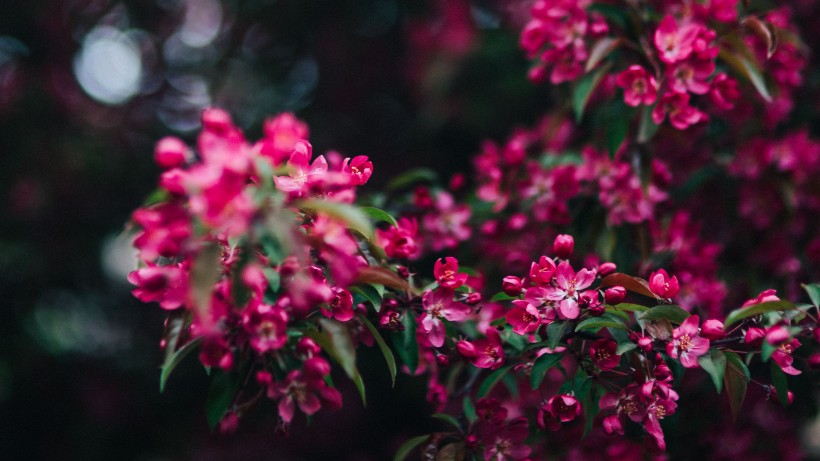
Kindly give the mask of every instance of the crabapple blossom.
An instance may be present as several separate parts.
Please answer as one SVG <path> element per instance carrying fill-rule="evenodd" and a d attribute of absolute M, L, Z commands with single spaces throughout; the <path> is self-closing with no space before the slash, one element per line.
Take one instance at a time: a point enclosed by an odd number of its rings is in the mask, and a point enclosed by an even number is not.
<path fill-rule="evenodd" d="M 682 365 L 687 368 L 694 368 L 698 367 L 697 357 L 706 354 L 709 349 L 709 340 L 700 336 L 699 326 L 699 318 L 696 314 L 687 318 L 679 327 L 674 329 L 672 334 L 672 338 L 667 344 L 666 351 L 672 358 L 679 359 Z"/>

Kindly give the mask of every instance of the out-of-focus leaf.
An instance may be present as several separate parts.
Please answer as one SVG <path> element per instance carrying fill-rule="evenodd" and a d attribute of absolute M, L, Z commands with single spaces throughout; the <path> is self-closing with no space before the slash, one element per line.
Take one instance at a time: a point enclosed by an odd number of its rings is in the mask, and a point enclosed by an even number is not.
<path fill-rule="evenodd" d="M 534 391 L 539 388 L 545 377 L 548 370 L 559 362 L 563 356 L 562 354 L 555 353 L 553 354 L 542 354 L 534 361 L 530 375 L 531 387 Z"/>
<path fill-rule="evenodd" d="M 723 352 L 713 348 L 709 353 L 703 355 L 698 358 L 698 362 L 703 370 L 707 372 L 711 378 L 716 388 L 718 394 L 720 394 L 722 390 L 727 362 L 726 358 Z"/>
<path fill-rule="evenodd" d="M 510 296 L 503 292 L 500 292 L 496 294 L 489 300 L 492 302 L 498 302 L 518 299 L 520 298 L 516 297 Z"/>
<path fill-rule="evenodd" d="M 372 240 L 374 236 L 374 230 L 366 214 L 360 209 L 354 206 L 348 204 L 318 199 L 310 199 L 300 201 L 295 204 L 298 208 L 304 209 L 312 212 L 321 213 L 338 220 L 344 222 L 347 227 L 355 230 L 365 236 L 368 240 Z"/>
<path fill-rule="evenodd" d="M 646 144 L 657 132 L 660 126 L 656 124 L 652 118 L 652 112 L 654 105 L 646 105 L 641 108 L 640 122 L 638 127 L 637 142 L 640 144 Z"/>
<path fill-rule="evenodd" d="M 171 355 L 167 357 L 161 368 L 160 383 L 160 392 L 163 392 L 167 381 L 171 373 L 188 354 L 197 348 L 202 341 L 202 337 L 198 337 L 190 341 L 177 350 Z"/>
<path fill-rule="evenodd" d="M 482 398 L 487 396 L 492 390 L 502 379 L 511 368 L 511 366 L 506 366 L 494 371 L 488 376 L 484 380 L 479 387 L 477 394 L 477 398 Z"/>
<path fill-rule="evenodd" d="M 586 9 L 590 12 L 596 12 L 601 14 L 608 20 L 616 24 L 622 29 L 626 29 L 628 25 L 628 9 L 621 6 L 605 3 L 595 2 Z"/>
<path fill-rule="evenodd" d="M 239 388 L 239 375 L 235 372 L 226 372 L 217 369 L 212 371 L 212 379 L 206 403 L 206 409 L 207 419 L 210 429 L 214 430 L 229 408 Z"/>
<path fill-rule="evenodd" d="M 616 350 L 616 355 L 622 355 L 638 347 L 637 346 L 636 344 L 632 342 L 620 342 L 622 343 L 618 343 Z"/>
<path fill-rule="evenodd" d="M 411 311 L 407 311 L 402 318 L 402 322 L 405 330 L 397 332 L 393 332 L 391 336 L 397 354 L 401 360 L 408 368 L 410 374 L 413 374 L 418 366 L 419 356 L 418 345 L 416 339 L 416 322 Z"/>
<path fill-rule="evenodd" d="M 438 181 L 438 176 L 436 172 L 430 169 L 424 168 L 416 168 L 418 169 L 413 169 L 393 179 L 385 186 L 388 191 L 393 191 L 406 188 L 420 182 L 434 183 Z"/>
<path fill-rule="evenodd" d="M 751 83 L 766 102 L 771 102 L 772 98 L 767 86 L 765 79 L 758 65 L 748 57 L 736 52 L 726 49 L 721 49 L 720 54 L 721 59 Z"/>
<path fill-rule="evenodd" d="M 592 45 L 585 68 L 585 72 L 588 72 L 593 69 L 604 59 L 622 44 L 621 38 L 602 37 L 596 43 Z"/>
<path fill-rule="evenodd" d="M 784 311 L 795 307 L 794 304 L 788 301 L 781 300 L 761 303 L 746 307 L 742 307 L 731 312 L 726 318 L 724 325 L 724 329 L 728 330 L 729 326 L 739 321 L 752 316 L 763 314 L 767 312 Z"/>
<path fill-rule="evenodd" d="M 364 214 L 376 222 L 386 222 L 390 224 L 395 227 L 398 226 L 397 222 L 394 217 L 385 211 L 378 208 L 366 206 L 359 208 Z"/>
<path fill-rule="evenodd" d="M 322 328 L 321 332 L 307 330 L 306 334 L 319 344 L 342 368 L 348 376 L 353 381 L 360 393 L 363 403 L 366 403 L 363 382 L 356 366 L 356 350 L 347 327 L 343 324 L 332 319 L 323 318 L 318 321 Z"/>
<path fill-rule="evenodd" d="M 436 454 L 435 461 L 460 461 L 464 460 L 466 453 L 466 446 L 464 442 L 455 442 L 446 445 L 439 450 Z"/>
<path fill-rule="evenodd" d="M 820 284 L 813 283 L 815 284 L 803 284 L 801 285 L 808 294 L 812 303 L 816 307 L 820 307 Z"/>
<path fill-rule="evenodd" d="M 603 127 L 605 144 L 610 155 L 613 159 L 616 153 L 626 138 L 635 113 L 636 109 L 626 105 L 621 98 L 616 98 L 600 111 L 604 125 Z"/>
<path fill-rule="evenodd" d="M 658 298 L 650 289 L 647 281 L 637 277 L 633 277 L 622 273 L 613 273 L 604 278 L 601 283 L 601 288 L 606 288 L 616 286 L 623 286 L 626 290 L 652 298 Z"/>
<path fill-rule="evenodd" d="M 410 439 L 405 442 L 397 451 L 392 461 L 401 461 L 405 460 L 410 453 L 417 447 L 429 439 L 430 435 L 422 435 Z"/>
<path fill-rule="evenodd" d="M 774 25 L 755 16 L 746 16 L 741 22 L 741 24 L 749 29 L 763 41 L 767 48 L 767 59 L 770 59 L 776 50 L 778 45 L 778 30 Z"/>
<path fill-rule="evenodd" d="M 220 276 L 222 266 L 220 262 L 221 250 L 220 245 L 211 243 L 204 245 L 196 256 L 191 269 L 191 285 L 190 292 L 195 311 L 206 330 L 210 327 L 209 323 L 212 316 L 210 315 L 211 297 L 213 288 Z"/>
<path fill-rule="evenodd" d="M 668 319 L 662 318 L 661 319 L 642 321 L 646 330 L 652 338 L 666 341 L 672 336 L 673 330 L 671 322 Z"/>
<path fill-rule="evenodd" d="M 364 284 L 377 284 L 392 288 L 400 291 L 409 290 L 410 287 L 406 280 L 402 279 L 395 273 L 386 268 L 371 266 L 360 268 L 360 270 L 356 277 L 356 282 Z"/>
<path fill-rule="evenodd" d="M 776 362 L 772 361 L 771 364 L 771 373 L 772 383 L 776 391 L 777 396 L 781 404 L 784 406 L 788 406 L 788 385 L 785 373 L 782 370 Z"/>
<path fill-rule="evenodd" d="M 617 316 L 610 313 L 605 313 L 598 317 L 591 317 L 584 320 L 577 324 L 575 331 L 580 331 L 584 330 L 597 331 L 602 328 L 606 328 L 608 327 L 628 330 L 628 328 L 624 323 L 622 319 Z"/>
<path fill-rule="evenodd" d="M 375 326 L 364 316 L 359 316 L 362 322 L 372 334 L 386 361 L 391 377 L 392 386 L 395 387 L 395 383 L 397 374 L 397 367 L 394 355 Z"/>
<path fill-rule="evenodd" d="M 456 429 L 460 431 L 461 430 L 461 426 L 456 418 L 451 415 L 442 413 L 436 413 L 431 415 L 431 417 L 441 420 L 451 425 Z"/>
<path fill-rule="evenodd" d="M 771 357 L 775 350 L 777 350 L 777 346 L 775 346 L 768 342 L 764 340 L 761 345 L 761 360 L 766 363 Z"/>
<path fill-rule="evenodd" d="M 594 71 L 587 74 L 578 81 L 573 91 L 572 98 L 572 107 L 576 117 L 576 121 L 580 122 L 583 117 L 584 111 L 589 99 L 601 80 L 608 70 L 611 65 L 607 64 Z"/>
<path fill-rule="evenodd" d="M 465 396 L 462 403 L 464 414 L 466 419 L 471 423 L 475 422 L 478 418 L 475 408 L 469 396 Z"/>
<path fill-rule="evenodd" d="M 678 306 L 672 305 L 658 305 L 640 314 L 640 320 L 646 321 L 647 320 L 656 320 L 665 319 L 674 324 L 682 324 L 691 314 Z"/>
<path fill-rule="evenodd" d="M 643 312 L 649 310 L 649 307 L 641 305 L 629 303 L 621 303 L 614 306 L 617 310 L 632 312 Z"/>
<path fill-rule="evenodd" d="M 724 352 L 726 360 L 726 368 L 724 376 L 724 385 L 726 389 L 733 418 L 735 421 L 745 398 L 748 383 L 750 379 L 749 371 L 746 365 L 743 361 L 736 353 L 729 351 Z"/>

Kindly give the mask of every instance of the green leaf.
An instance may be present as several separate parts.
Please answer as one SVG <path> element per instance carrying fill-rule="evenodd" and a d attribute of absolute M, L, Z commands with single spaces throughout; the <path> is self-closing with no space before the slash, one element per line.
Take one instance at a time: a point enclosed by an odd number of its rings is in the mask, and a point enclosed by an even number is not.
<path fill-rule="evenodd" d="M 435 457 L 435 461 L 463 461 L 466 455 L 466 443 L 462 441 L 463 442 L 455 442 L 445 445 L 440 449 L 436 451 Z"/>
<path fill-rule="evenodd" d="M 479 387 L 477 394 L 477 398 L 482 398 L 487 396 L 492 390 L 502 379 L 511 368 L 511 366 L 507 366 L 497 369 L 489 375 L 482 383 Z"/>
<path fill-rule="evenodd" d="M 530 375 L 530 381 L 531 387 L 534 391 L 539 388 L 545 377 L 548 370 L 559 362 L 563 358 L 563 354 L 553 353 L 555 354 L 549 354 L 545 353 L 536 358 L 533 364 Z"/>
<path fill-rule="evenodd" d="M 602 65 L 598 70 L 589 73 L 580 79 L 573 90 L 572 99 L 572 106 L 577 122 L 580 122 L 583 117 L 585 108 L 591 95 L 600 82 L 602 78 L 610 68 L 610 64 Z"/>
<path fill-rule="evenodd" d="M 636 344 L 632 342 L 622 342 L 617 345 L 616 351 L 616 355 L 622 355 L 627 352 L 628 352 L 637 348 Z"/>
<path fill-rule="evenodd" d="M 623 102 L 622 98 L 617 98 L 605 107 L 601 112 L 604 125 L 604 134 L 605 144 L 612 158 L 625 140 L 635 113 L 636 109 L 628 106 Z"/>
<path fill-rule="evenodd" d="M 596 332 L 602 328 L 608 328 L 608 327 L 628 330 L 622 319 L 617 316 L 610 313 L 605 313 L 599 317 L 591 317 L 584 320 L 577 324 L 575 331 L 590 330 Z"/>
<path fill-rule="evenodd" d="M 772 344 L 765 340 L 761 343 L 761 360 L 766 363 L 772 356 L 773 352 L 777 350 L 777 346 L 772 345 Z"/>
<path fill-rule="evenodd" d="M 570 327 L 569 322 L 561 321 L 555 321 L 550 324 L 546 327 L 547 341 L 547 347 L 554 350 L 559 345 L 561 340 L 567 331 Z"/>
<path fill-rule="evenodd" d="M 392 461 L 402 461 L 417 447 L 429 439 L 429 435 L 421 435 L 408 440 L 398 449 Z"/>
<path fill-rule="evenodd" d="M 703 370 L 709 374 L 716 388 L 718 394 L 720 394 L 722 390 L 727 362 L 726 358 L 723 352 L 716 349 L 712 349 L 709 354 L 704 354 L 698 358 L 698 362 Z"/>
<path fill-rule="evenodd" d="M 352 379 L 356 388 L 359 393 L 363 405 L 365 406 L 367 405 L 366 396 L 366 392 L 364 382 L 362 376 L 357 372 Z"/>
<path fill-rule="evenodd" d="M 312 331 L 307 331 L 306 334 L 313 339 L 340 365 L 347 375 L 354 383 L 359 391 L 361 397 L 364 405 L 366 401 L 363 382 L 356 366 L 356 351 L 348 329 L 344 324 L 332 319 L 323 318 L 318 320 L 322 328 L 322 332 Z"/>
<path fill-rule="evenodd" d="M 465 417 L 470 423 L 474 423 L 478 418 L 475 408 L 469 396 L 465 396 L 462 403 L 464 413 Z"/>
<path fill-rule="evenodd" d="M 803 284 L 801 285 L 808 294 L 812 303 L 816 307 L 820 307 L 820 284 L 813 283 L 815 284 Z"/>
<path fill-rule="evenodd" d="M 361 207 L 358 209 L 375 222 L 386 222 L 390 224 L 395 227 L 399 227 L 395 218 L 385 211 L 375 207 L 364 206 L 366 207 Z"/>
<path fill-rule="evenodd" d="M 391 378 L 392 386 L 395 387 L 397 372 L 397 367 L 394 355 L 375 326 L 364 316 L 360 316 L 361 321 L 367 328 L 374 338 L 384 357 L 388 367 Z"/>
<path fill-rule="evenodd" d="M 338 220 L 344 222 L 346 226 L 359 232 L 369 240 L 373 240 L 374 230 L 366 214 L 360 209 L 354 206 L 343 203 L 317 199 L 309 199 L 296 202 L 296 206 L 316 213 L 321 213 Z"/>
<path fill-rule="evenodd" d="M 205 244 L 199 251 L 194 260 L 191 270 L 191 279 L 190 294 L 194 305 L 194 309 L 198 317 L 202 321 L 210 321 L 211 317 L 210 313 L 211 299 L 213 288 L 220 276 L 222 271 L 222 266 L 220 262 L 221 250 L 220 246 L 216 244 Z M 206 330 L 211 325 L 204 325 Z"/>
<path fill-rule="evenodd" d="M 585 67 L 585 72 L 588 72 L 594 68 L 605 58 L 621 45 L 622 41 L 620 38 L 602 37 L 596 43 L 592 45 Z"/>
<path fill-rule="evenodd" d="M 208 424 L 211 430 L 214 430 L 229 408 L 239 388 L 240 381 L 237 373 L 233 372 L 227 373 L 218 369 L 214 369 L 212 374 L 213 376 L 206 403 L 206 412 Z"/>
<path fill-rule="evenodd" d="M 724 323 L 724 329 L 727 330 L 729 326 L 743 319 L 768 312 L 778 311 L 782 311 L 794 308 L 794 303 L 782 300 L 780 301 L 766 302 L 745 307 L 742 307 L 733 311 L 726 317 L 726 321 Z"/>
<path fill-rule="evenodd" d="M 438 181 L 438 176 L 436 172 L 430 169 L 424 168 L 418 168 L 406 172 L 393 179 L 385 186 L 388 191 L 393 191 L 406 188 L 420 182 L 434 183 Z"/>
<path fill-rule="evenodd" d="M 646 321 L 647 320 L 658 320 L 665 319 L 675 324 L 682 324 L 690 315 L 690 313 L 680 307 L 673 305 L 660 305 L 649 309 L 640 315 L 640 320 Z"/>
<path fill-rule="evenodd" d="M 652 298 L 658 299 L 657 297 L 650 289 L 647 281 L 637 277 L 633 277 L 622 273 L 616 273 L 606 276 L 601 282 L 601 288 L 606 288 L 616 286 L 623 286 L 626 290 Z"/>
<path fill-rule="evenodd" d="M 724 385 L 726 389 L 733 418 L 733 421 L 735 421 L 744 401 L 750 376 L 748 368 L 741 358 L 736 353 L 729 351 L 724 352 L 726 360 L 726 368 L 724 376 Z"/>
<path fill-rule="evenodd" d="M 489 300 L 492 302 L 498 302 L 518 299 L 520 298 L 516 297 L 510 296 L 503 292 L 500 292 L 496 294 Z"/>
<path fill-rule="evenodd" d="M 645 106 L 641 107 L 640 121 L 638 130 L 637 141 L 640 144 L 645 144 L 652 139 L 652 138 L 657 132 L 660 126 L 656 124 L 652 118 L 652 112 L 654 108 L 654 105 Z"/>
<path fill-rule="evenodd" d="M 163 392 L 167 381 L 171 373 L 188 354 L 197 348 L 202 341 L 203 337 L 198 337 L 189 342 L 176 351 L 170 356 L 166 357 L 166 362 L 161 366 L 160 385 L 160 392 Z"/>
<path fill-rule="evenodd" d="M 274 269 L 269 267 L 264 267 L 263 272 L 268 282 L 269 287 L 273 292 L 277 292 L 281 285 L 281 279 L 280 275 L 278 271 Z"/>
<path fill-rule="evenodd" d="M 643 312 L 648 311 L 649 307 L 641 305 L 629 303 L 621 303 L 614 306 L 617 310 L 632 312 Z"/>
<path fill-rule="evenodd" d="M 753 55 L 746 50 L 741 50 L 746 52 L 750 56 L 745 56 L 740 52 L 735 52 L 721 47 L 720 54 L 720 58 L 724 61 L 738 73 L 747 79 L 754 87 L 763 99 L 767 102 L 771 102 L 772 98 L 770 94 L 764 77 L 757 62 L 752 61 Z M 745 43 L 741 46 L 745 47 Z"/>
<path fill-rule="evenodd" d="M 419 356 L 418 345 L 416 339 L 416 322 L 411 311 L 408 310 L 403 316 L 402 321 L 405 330 L 398 332 L 394 332 L 391 336 L 397 354 L 402 361 L 408 368 L 410 374 L 414 374 L 418 366 Z"/>
<path fill-rule="evenodd" d="M 776 362 L 772 361 L 771 364 L 771 373 L 772 383 L 775 388 L 780 403 L 784 406 L 788 406 L 788 385 L 785 373 L 782 370 Z"/>
<path fill-rule="evenodd" d="M 457 419 L 451 415 L 442 413 L 431 414 L 431 417 L 441 420 L 451 425 L 458 430 L 461 431 L 461 426 Z"/>
<path fill-rule="evenodd" d="M 349 288 L 351 292 L 357 299 L 364 298 L 358 302 L 367 301 L 371 303 L 377 313 L 380 312 L 382 299 L 382 296 L 379 292 L 378 287 L 368 284 L 360 284 Z"/>

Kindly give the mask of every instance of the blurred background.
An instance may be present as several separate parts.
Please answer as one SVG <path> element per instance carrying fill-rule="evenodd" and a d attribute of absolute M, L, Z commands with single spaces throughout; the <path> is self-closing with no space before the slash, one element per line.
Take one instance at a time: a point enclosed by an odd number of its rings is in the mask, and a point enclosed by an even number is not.
<path fill-rule="evenodd" d="M 371 191 L 408 167 L 427 166 L 444 176 L 468 169 L 482 139 L 504 140 L 515 126 L 530 125 L 550 106 L 547 91 L 526 82 L 528 65 L 517 46 L 517 34 L 527 15 L 530 1 L 425 0 L 4 0 L 0 9 L 0 292 L 4 320 L 0 324 L 0 452 L 3 459 L 112 460 L 200 460 L 313 459 L 388 460 L 404 438 L 430 430 L 422 383 L 404 376 L 392 392 L 378 355 L 369 360 L 369 408 L 362 409 L 352 389 L 346 389 L 345 411 L 320 413 L 309 426 L 298 420 L 287 439 L 275 433 L 274 409 L 253 412 L 233 435 L 210 434 L 204 412 L 208 386 L 201 365 L 190 359 L 176 371 L 163 395 L 158 388 L 163 311 L 133 299 L 125 277 L 135 264 L 127 240 L 119 236 L 131 213 L 155 187 L 159 170 L 152 163 L 153 142 L 171 133 L 191 142 L 199 127 L 199 112 L 210 105 L 226 108 L 252 140 L 259 137 L 265 116 L 292 110 L 309 124 L 315 151 L 338 150 L 347 155 L 368 155 L 375 165 Z M 818 43 L 818 6 L 810 1 L 801 3 L 805 43 Z M 815 122 L 816 91 L 803 110 L 805 118 Z M 817 82 L 817 62 L 813 56 L 808 82 Z"/>

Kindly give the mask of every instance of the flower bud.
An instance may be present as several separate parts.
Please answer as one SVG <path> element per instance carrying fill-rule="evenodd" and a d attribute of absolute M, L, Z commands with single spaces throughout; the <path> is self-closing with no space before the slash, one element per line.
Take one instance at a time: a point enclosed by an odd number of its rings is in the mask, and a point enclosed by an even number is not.
<path fill-rule="evenodd" d="M 719 339 L 725 336 L 724 328 L 724 324 L 720 321 L 715 319 L 709 319 L 704 322 L 701 331 L 701 336 L 707 338 L 705 339 L 714 340 Z"/>
<path fill-rule="evenodd" d="M 560 234 L 554 239 L 553 250 L 554 254 L 560 258 L 565 259 L 569 258 L 573 252 L 574 248 L 574 238 L 570 235 L 564 234 Z"/>
<path fill-rule="evenodd" d="M 465 301 L 466 303 L 471 305 L 475 305 L 481 302 L 482 297 L 480 293 L 478 292 L 471 292 L 467 297 Z"/>
<path fill-rule="evenodd" d="M 473 344 L 465 340 L 457 341 L 456 348 L 458 353 L 463 357 L 468 360 L 473 359 L 478 355 Z"/>
<path fill-rule="evenodd" d="M 399 276 L 405 279 L 409 279 L 410 275 L 409 269 L 405 266 L 400 266 L 397 268 L 397 272 Z"/>
<path fill-rule="evenodd" d="M 302 355 L 309 357 L 318 354 L 321 350 L 318 344 L 312 339 L 308 337 L 302 337 L 299 341 L 297 345 L 297 352 Z"/>
<path fill-rule="evenodd" d="M 776 346 L 785 342 L 789 340 L 790 336 L 789 331 L 781 325 L 777 325 L 770 328 L 766 333 L 766 341 L 771 344 Z"/>
<path fill-rule="evenodd" d="M 154 159 L 157 165 L 164 169 L 168 169 L 181 166 L 185 162 L 188 149 L 184 142 L 176 137 L 168 136 L 159 140 L 155 146 L 154 155 Z"/>
<path fill-rule="evenodd" d="M 761 344 L 765 335 L 765 331 L 761 328 L 753 327 L 748 329 L 745 335 L 744 342 L 754 347 L 759 347 Z"/>
<path fill-rule="evenodd" d="M 502 291 L 509 296 L 517 296 L 521 293 L 522 289 L 522 280 L 518 277 L 510 275 L 505 277 L 502 282 Z"/>
<path fill-rule="evenodd" d="M 604 262 L 598 266 L 597 273 L 603 277 L 615 272 L 617 267 L 614 263 L 610 262 Z"/>
<path fill-rule="evenodd" d="M 440 355 L 436 355 L 436 361 L 439 366 L 445 366 L 449 365 L 449 358 L 448 356 L 443 354 L 438 354 Z"/>
<path fill-rule="evenodd" d="M 606 304 L 615 305 L 623 302 L 626 296 L 627 292 L 625 288 L 621 286 L 615 286 L 605 290 L 604 295 Z"/>
<path fill-rule="evenodd" d="M 820 369 L 820 353 L 816 353 L 811 355 L 808 359 L 808 363 L 810 367 L 816 369 Z"/>
<path fill-rule="evenodd" d="M 215 108 L 208 108 L 203 111 L 201 117 L 202 126 L 204 130 L 219 133 L 223 133 L 229 130 L 229 129 L 234 126 L 229 113 L 221 109 Z"/>

